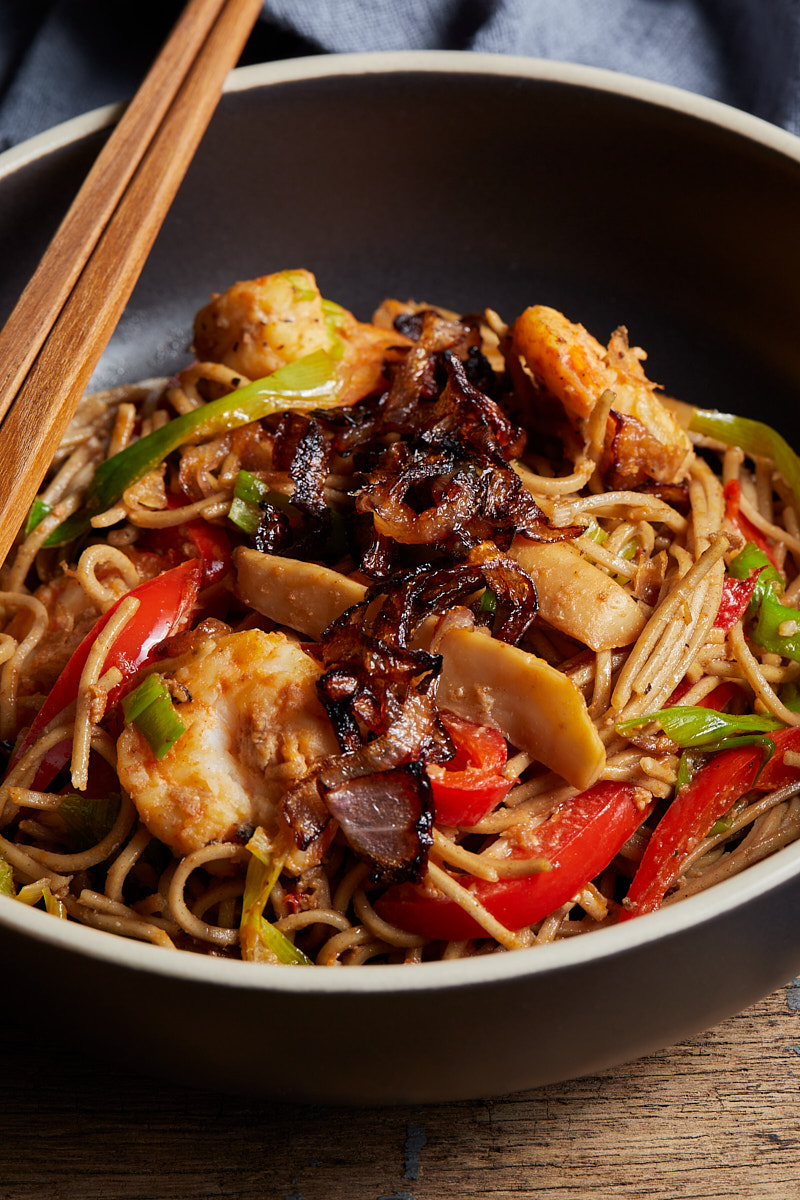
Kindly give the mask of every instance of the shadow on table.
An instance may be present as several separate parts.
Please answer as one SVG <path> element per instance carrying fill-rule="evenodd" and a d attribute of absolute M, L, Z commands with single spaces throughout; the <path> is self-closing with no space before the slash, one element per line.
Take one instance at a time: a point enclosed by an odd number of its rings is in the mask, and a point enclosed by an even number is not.
<path fill-rule="evenodd" d="M 251 1200 L 429 1200 L 437 1197 L 502 1199 L 523 1193 L 556 1200 L 582 1200 L 591 1195 L 672 1198 L 730 1195 L 793 1196 L 800 1165 L 800 1044 L 796 987 L 781 991 L 689 1043 L 605 1073 L 510 1096 L 421 1107 L 335 1108 L 239 1098 L 207 1089 L 181 1088 L 122 1070 L 112 1062 L 99 1065 L 78 1047 L 66 1050 L 45 1033 L 33 1039 L 20 1028 L 4 1028 L 4 1085 L 0 1091 L 3 1154 L 0 1200 L 185 1200 L 219 1196 Z M 697 1154 L 699 1134 L 717 1149 L 713 1158 Z M 488 1042 L 472 1051 L 489 1054 L 496 1031 L 487 1030 Z"/>

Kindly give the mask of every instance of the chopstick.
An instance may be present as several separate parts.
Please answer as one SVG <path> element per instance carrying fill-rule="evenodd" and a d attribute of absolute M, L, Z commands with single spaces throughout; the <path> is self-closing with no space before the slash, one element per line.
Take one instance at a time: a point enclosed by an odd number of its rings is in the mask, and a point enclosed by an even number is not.
<path fill-rule="evenodd" d="M 132 291 L 165 216 L 217 104 L 227 73 L 236 65 L 261 8 L 261 0 L 191 0 L 94 165 L 0 335 L 0 562 L 4 559 L 30 507 L 56 449 Z"/>

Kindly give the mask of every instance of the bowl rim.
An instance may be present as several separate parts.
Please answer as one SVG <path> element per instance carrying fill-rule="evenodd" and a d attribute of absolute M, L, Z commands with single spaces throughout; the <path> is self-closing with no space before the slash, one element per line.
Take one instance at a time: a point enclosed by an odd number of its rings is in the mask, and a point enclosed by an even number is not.
<path fill-rule="evenodd" d="M 181 981 L 247 991 L 308 994 L 373 996 L 382 992 L 405 993 L 479 986 L 575 969 L 593 959 L 595 963 L 670 939 L 730 912 L 800 877 L 800 845 L 799 841 L 780 850 L 736 876 L 656 912 L 582 937 L 506 953 L 500 952 L 476 958 L 424 963 L 411 970 L 405 965 L 371 964 L 368 970 L 298 971 L 275 965 L 249 963 L 188 952 L 180 953 L 73 922 L 55 920 L 44 912 L 0 895 L 0 926 L 41 945 L 48 945 L 102 963 Z M 363 53 L 315 55 L 239 67 L 230 74 L 224 91 L 237 92 L 340 76 L 416 73 L 505 76 L 598 90 L 665 108 L 733 133 L 800 162 L 800 137 L 749 113 L 674 86 L 615 71 L 555 60 L 465 51 L 388 51 Z M 114 124 L 125 107 L 123 102 L 97 108 L 63 122 L 0 154 L 0 182 L 18 169 Z"/>
<path fill-rule="evenodd" d="M 238 67 L 231 71 L 223 88 L 226 94 L 289 83 L 301 83 L 328 77 L 401 73 L 474 74 L 528 79 L 608 92 L 676 111 L 739 134 L 800 161 L 800 136 L 742 109 L 677 86 L 615 70 L 552 59 L 460 50 L 402 50 L 310 55 Z M 0 153 L 0 178 L 40 157 L 112 125 L 125 109 L 125 100 L 92 109 L 57 124 Z"/>

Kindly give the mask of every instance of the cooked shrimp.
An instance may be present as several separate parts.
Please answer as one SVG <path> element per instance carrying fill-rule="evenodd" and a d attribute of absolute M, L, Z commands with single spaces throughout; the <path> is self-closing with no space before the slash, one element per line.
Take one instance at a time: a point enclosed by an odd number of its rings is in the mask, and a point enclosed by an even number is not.
<path fill-rule="evenodd" d="M 398 332 L 359 322 L 349 311 L 322 298 L 313 273 L 303 269 L 280 272 L 235 284 L 224 293 L 215 295 L 209 304 L 197 314 L 194 331 L 194 349 L 199 358 L 224 364 L 251 379 L 260 378 L 301 357 L 323 348 L 337 360 L 341 384 L 340 401 L 349 404 L 374 390 L 381 380 L 384 361 L 396 349 L 411 344 Z"/>
<path fill-rule="evenodd" d="M 132 725 L 126 726 L 118 741 L 118 774 L 149 831 L 181 856 L 214 841 L 230 841 L 253 825 L 261 825 L 274 835 L 280 824 L 279 805 L 288 787 L 305 774 L 313 761 L 338 751 L 335 736 L 316 694 L 315 682 L 321 671 L 311 658 L 284 635 L 256 629 L 203 638 L 174 671 L 175 684 L 192 697 L 176 709 L 186 730 L 163 758 L 157 761 L 141 733 Z"/>
<path fill-rule="evenodd" d="M 545 306 L 534 306 L 526 309 L 516 321 L 513 330 L 512 351 L 523 358 L 538 384 L 559 401 L 570 416 L 582 420 L 590 417 L 601 396 L 609 390 L 613 395 L 612 406 L 615 412 L 637 419 L 650 436 L 639 449 L 644 458 L 642 465 L 651 477 L 665 483 L 676 482 L 685 476 L 692 448 L 687 435 L 655 393 L 655 386 L 646 376 L 642 367 L 643 351 L 629 346 L 625 329 L 616 330 L 606 350 L 581 324 L 573 324 L 560 312 Z"/>

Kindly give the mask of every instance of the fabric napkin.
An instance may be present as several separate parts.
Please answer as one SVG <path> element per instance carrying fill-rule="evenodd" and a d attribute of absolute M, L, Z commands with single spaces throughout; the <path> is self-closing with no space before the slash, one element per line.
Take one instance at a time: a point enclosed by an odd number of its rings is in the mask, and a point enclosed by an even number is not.
<path fill-rule="evenodd" d="M 800 0 L 265 0 L 262 16 L 241 61 L 254 62 L 307 54 L 404 49 L 455 49 L 539 57 L 604 67 L 675 85 L 724 101 L 800 134 Z M 107 0 L 0 0 L 0 150 L 68 118 L 132 94 L 181 9 L 180 0 L 147 0 L 109 4 Z"/>

